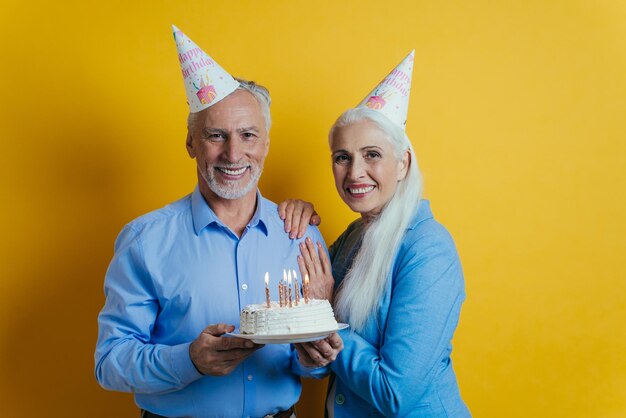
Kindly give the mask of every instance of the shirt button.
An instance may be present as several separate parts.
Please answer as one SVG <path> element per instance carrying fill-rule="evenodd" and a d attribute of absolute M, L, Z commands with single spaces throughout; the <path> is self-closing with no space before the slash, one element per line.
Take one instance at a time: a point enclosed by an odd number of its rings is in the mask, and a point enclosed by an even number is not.
<path fill-rule="evenodd" d="M 338 405 L 343 405 L 345 401 L 345 396 L 342 394 L 338 394 L 337 396 L 336 394 L 335 400 Z"/>
<path fill-rule="evenodd" d="M 248 286 L 247 284 L 242 284 L 241 288 L 244 290 L 247 290 Z"/>
<path fill-rule="evenodd" d="M 250 381 L 254 380 L 253 379 L 253 375 L 251 374 L 250 374 L 247 376 L 247 380 Z"/>

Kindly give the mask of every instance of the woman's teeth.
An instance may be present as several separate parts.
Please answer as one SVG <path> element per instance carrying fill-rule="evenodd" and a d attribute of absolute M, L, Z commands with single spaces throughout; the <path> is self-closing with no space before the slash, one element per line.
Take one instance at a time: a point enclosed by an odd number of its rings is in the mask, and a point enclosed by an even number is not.
<path fill-rule="evenodd" d="M 368 187 L 352 188 L 348 188 L 348 191 L 352 194 L 364 194 L 369 192 L 374 189 L 374 186 L 366 186 Z"/>

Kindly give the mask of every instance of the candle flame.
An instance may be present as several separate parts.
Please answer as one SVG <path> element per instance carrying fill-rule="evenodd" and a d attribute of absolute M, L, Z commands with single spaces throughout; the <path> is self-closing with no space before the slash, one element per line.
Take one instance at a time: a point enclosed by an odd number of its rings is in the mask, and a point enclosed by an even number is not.
<path fill-rule="evenodd" d="M 292 283 L 292 278 L 291 271 L 289 271 L 288 276 L 288 283 L 290 287 Z"/>
<path fill-rule="evenodd" d="M 306 274 L 305 272 L 304 283 L 308 285 L 309 281 L 309 277 L 307 272 Z"/>
<path fill-rule="evenodd" d="M 283 278 L 286 282 L 287 278 L 287 274 L 285 269 L 283 269 Z"/>
<path fill-rule="evenodd" d="M 293 271 L 293 276 L 294 280 L 297 280 L 297 276 L 296 271 L 295 269 L 291 271 Z"/>
<path fill-rule="evenodd" d="M 267 271 L 265 274 L 265 281 L 266 287 L 269 283 L 269 274 Z"/>

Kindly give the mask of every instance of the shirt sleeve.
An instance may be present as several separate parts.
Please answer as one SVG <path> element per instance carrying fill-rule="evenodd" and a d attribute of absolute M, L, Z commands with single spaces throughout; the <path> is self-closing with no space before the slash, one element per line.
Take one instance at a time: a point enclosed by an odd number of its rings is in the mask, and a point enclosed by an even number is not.
<path fill-rule="evenodd" d="M 106 302 L 98 318 L 99 329 L 95 357 L 95 375 L 101 386 L 107 389 L 135 393 L 163 393 L 178 390 L 201 377 L 191 361 L 189 354 L 189 343 L 172 346 L 150 343 L 150 338 L 158 311 L 158 300 L 144 262 L 140 235 L 130 226 L 126 226 L 118 237 L 115 246 L 115 253 L 106 274 L 105 289 Z"/>
<path fill-rule="evenodd" d="M 393 272 L 391 294 L 386 325 L 382 332 L 380 346 L 376 347 L 358 334 L 350 330 L 340 331 L 345 348 L 330 367 L 350 389 L 386 416 L 403 416 L 415 409 L 421 399 L 440 372 L 448 366 L 451 341 L 458 321 L 461 305 L 465 297 L 462 271 L 457 253 L 451 238 L 443 227 L 433 221 L 426 231 L 409 230 L 395 262 Z"/>

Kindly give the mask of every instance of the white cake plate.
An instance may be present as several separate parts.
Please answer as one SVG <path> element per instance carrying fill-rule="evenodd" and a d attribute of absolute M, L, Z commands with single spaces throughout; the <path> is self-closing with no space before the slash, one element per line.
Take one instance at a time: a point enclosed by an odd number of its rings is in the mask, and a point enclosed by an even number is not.
<path fill-rule="evenodd" d="M 334 332 L 348 328 L 350 325 L 343 323 L 339 323 L 337 329 L 325 331 L 320 331 L 316 332 L 295 334 L 277 335 L 244 334 L 240 334 L 238 330 L 234 332 L 224 334 L 227 336 L 251 340 L 253 342 L 257 344 L 280 344 L 299 343 L 317 341 L 327 337 L 329 335 Z"/>

